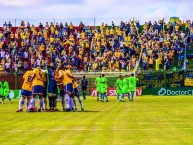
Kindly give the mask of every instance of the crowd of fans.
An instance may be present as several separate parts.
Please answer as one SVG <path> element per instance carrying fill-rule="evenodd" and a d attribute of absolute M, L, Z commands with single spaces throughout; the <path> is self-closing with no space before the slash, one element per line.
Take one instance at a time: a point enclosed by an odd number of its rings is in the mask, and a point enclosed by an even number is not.
<path fill-rule="evenodd" d="M 140 25 L 139 21 L 131 20 L 127 22 L 122 22 L 117 26 L 113 23 L 109 26 L 103 23 L 98 27 L 88 26 L 80 22 L 79 26 L 74 27 L 72 23 L 59 24 L 47 23 L 44 26 L 41 22 L 38 27 L 22 21 L 20 27 L 13 28 L 11 22 L 4 24 L 0 33 L 0 54 L 1 68 L 8 72 L 17 70 L 21 73 L 38 65 L 44 67 L 48 63 L 53 67 L 70 65 L 73 67 L 73 71 L 132 71 L 136 65 L 140 63 L 144 70 L 156 68 L 158 70 L 163 68 L 164 63 L 169 70 L 174 62 L 174 57 L 178 56 L 178 65 L 181 65 L 184 45 L 186 44 L 188 49 L 193 37 L 193 24 L 189 19 L 185 22 L 180 21 L 173 23 L 165 23 L 163 20 L 152 22 L 146 22 L 143 26 L 143 30 L 140 30 Z M 181 30 L 183 25 L 185 25 L 185 31 Z M 165 29 L 163 29 L 164 23 L 165 24 Z"/>

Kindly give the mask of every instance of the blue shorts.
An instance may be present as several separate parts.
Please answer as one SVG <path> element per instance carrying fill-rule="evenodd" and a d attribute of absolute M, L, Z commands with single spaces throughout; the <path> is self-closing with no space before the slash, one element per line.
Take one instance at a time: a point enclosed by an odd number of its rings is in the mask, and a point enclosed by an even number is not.
<path fill-rule="evenodd" d="M 79 96 L 79 92 L 78 88 L 74 88 L 74 90 L 73 94 L 78 97 Z"/>
<path fill-rule="evenodd" d="M 64 90 L 60 90 L 60 97 L 64 97 Z"/>
<path fill-rule="evenodd" d="M 32 92 L 30 91 L 25 90 L 21 89 L 20 95 L 25 97 L 29 97 L 32 96 Z"/>
<path fill-rule="evenodd" d="M 36 85 L 38 86 L 33 86 L 33 94 L 42 94 L 43 96 L 44 92 L 44 87 L 42 86 Z"/>
<path fill-rule="evenodd" d="M 73 92 L 73 85 L 74 84 L 70 83 L 64 86 L 64 94 L 68 93 L 72 94 Z"/>
<path fill-rule="evenodd" d="M 49 85 L 47 88 L 47 93 L 50 94 L 55 94 L 56 95 L 58 91 L 56 84 L 55 86 L 53 85 Z"/>

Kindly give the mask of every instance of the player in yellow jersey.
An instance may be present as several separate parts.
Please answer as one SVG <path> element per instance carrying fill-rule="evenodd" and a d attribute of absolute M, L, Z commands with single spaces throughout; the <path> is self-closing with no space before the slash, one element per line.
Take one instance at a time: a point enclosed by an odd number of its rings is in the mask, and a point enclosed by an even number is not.
<path fill-rule="evenodd" d="M 21 91 L 20 92 L 20 97 L 21 95 L 19 103 L 19 109 L 15 112 L 23 112 L 23 107 L 25 99 L 27 98 L 26 109 L 27 110 L 29 106 L 31 95 L 32 97 L 32 79 L 33 73 L 32 71 L 28 71 L 24 74 L 23 78 L 24 80 Z"/>
<path fill-rule="evenodd" d="M 75 111 L 77 111 L 77 107 L 76 103 L 75 96 L 77 97 L 81 107 L 81 111 L 84 111 L 82 100 L 80 97 L 79 91 L 78 86 L 79 88 L 79 84 L 75 81 L 73 79 L 73 100 L 75 107 Z"/>
<path fill-rule="evenodd" d="M 59 78 L 60 74 L 61 74 L 62 76 L 64 71 L 62 66 L 59 66 L 56 70 L 55 78 L 56 78 L 57 85 L 60 90 L 60 94 L 62 106 L 63 111 L 65 111 L 65 107 L 64 94 L 64 87 L 62 82 L 62 78 Z"/>
<path fill-rule="evenodd" d="M 62 78 L 62 82 L 64 87 L 64 94 L 66 102 L 66 111 L 71 111 L 72 109 L 71 101 L 70 97 L 72 96 L 73 92 L 73 82 L 72 84 L 73 79 L 74 79 L 72 74 L 71 72 L 71 68 L 70 66 L 66 66 L 66 70 L 62 72 L 62 70 L 59 74 L 59 77 L 57 78 Z"/>
<path fill-rule="evenodd" d="M 44 92 L 44 88 L 43 75 L 46 72 L 42 70 L 41 71 L 40 66 L 39 66 L 33 69 L 33 87 L 32 92 L 33 96 L 30 102 L 31 102 L 32 105 L 31 105 L 30 110 L 32 109 L 31 107 L 34 107 L 35 105 L 35 98 L 38 94 L 39 98 L 39 107 L 38 112 L 41 112 L 43 105 L 43 97 L 42 97 Z"/>

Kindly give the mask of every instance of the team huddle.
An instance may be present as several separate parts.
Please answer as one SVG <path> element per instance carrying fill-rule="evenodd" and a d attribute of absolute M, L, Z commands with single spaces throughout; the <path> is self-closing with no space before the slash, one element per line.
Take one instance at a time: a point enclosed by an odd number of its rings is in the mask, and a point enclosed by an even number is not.
<path fill-rule="evenodd" d="M 83 86 L 82 87 L 83 98 L 86 99 L 86 93 L 88 82 L 84 75 L 81 81 L 76 81 L 71 71 L 72 67 L 68 64 L 65 68 L 61 67 L 61 66 L 55 69 L 48 65 L 45 69 L 40 68 L 39 66 L 33 69 L 26 72 L 23 76 L 24 80 L 20 94 L 21 97 L 19 103 L 19 108 L 16 112 L 23 112 L 23 108 L 26 97 L 27 99 L 26 108 L 26 112 L 57 111 L 57 96 L 59 95 L 61 98 L 62 107 L 63 111 L 78 111 L 77 103 L 76 102 L 76 97 L 80 105 L 81 111 L 84 111 L 82 99 L 80 98 L 79 89 L 79 85 Z M 121 74 L 115 83 L 117 95 L 117 101 L 124 102 L 124 95 L 128 95 L 128 100 L 133 101 L 135 90 L 136 92 L 136 84 L 137 78 L 133 75 L 127 75 L 123 78 Z M 109 102 L 107 94 L 107 79 L 103 74 L 99 74 L 99 77 L 95 78 L 95 83 L 97 91 L 97 101 L 104 102 L 105 97 L 107 102 Z M 35 106 L 37 95 L 39 99 L 39 105 L 38 110 Z M 49 109 L 47 109 L 47 96 L 49 101 Z"/>
<path fill-rule="evenodd" d="M 134 95 L 136 91 L 136 85 L 137 79 L 138 78 L 134 77 L 134 74 L 129 75 L 131 76 L 127 75 L 123 78 L 121 74 L 115 83 L 117 95 L 117 101 L 125 102 L 124 101 L 124 96 L 127 95 L 128 95 L 128 99 L 131 101 L 133 101 Z M 103 75 L 105 74 L 99 74 L 99 78 L 98 76 L 95 80 L 95 82 L 97 93 L 97 101 L 99 101 L 104 102 L 104 98 L 106 98 L 106 102 L 109 102 L 107 95 L 107 78 Z"/>
<path fill-rule="evenodd" d="M 57 111 L 57 98 L 58 92 L 61 98 L 62 106 L 63 111 L 73 111 L 71 110 L 77 111 L 78 109 L 76 101 L 76 97 L 80 103 L 81 111 L 84 111 L 82 100 L 81 100 L 78 88 L 79 86 L 79 82 L 76 82 L 71 71 L 71 66 L 66 65 L 66 68 L 60 67 L 59 66 L 56 70 L 48 65 L 46 69 L 42 69 L 39 67 L 34 68 L 32 71 L 28 71 L 23 75 L 24 80 L 20 94 L 21 96 L 19 103 L 19 108 L 16 112 L 22 112 L 25 99 L 27 98 L 26 109 L 27 112 L 34 112 L 39 111 L 37 112 L 46 111 Z M 38 95 L 39 99 L 39 108 L 37 109 L 35 105 L 36 100 L 35 100 Z M 87 83 L 83 88 L 82 86 L 84 98 L 86 100 L 85 91 Z M 49 105 L 49 109 L 47 109 L 47 97 L 48 95 Z M 58 91 L 58 88 L 59 88 L 60 91 Z"/>

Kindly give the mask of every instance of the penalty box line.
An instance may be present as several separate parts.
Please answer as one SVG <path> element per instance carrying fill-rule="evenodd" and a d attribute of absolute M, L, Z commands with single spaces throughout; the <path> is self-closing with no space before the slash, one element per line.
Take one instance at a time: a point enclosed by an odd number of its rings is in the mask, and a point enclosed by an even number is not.
<path fill-rule="evenodd" d="M 193 130 L 193 128 L 178 128 L 174 129 L 166 128 L 149 128 L 133 129 L 127 129 L 121 128 L 123 129 L 45 129 L 29 130 L 14 130 L 16 129 L 12 130 L 6 132 L 11 132 L 9 133 L 14 132 L 12 133 L 17 132 L 33 132 L 48 131 L 52 132 L 61 131 L 149 131 L 164 130 Z"/>

